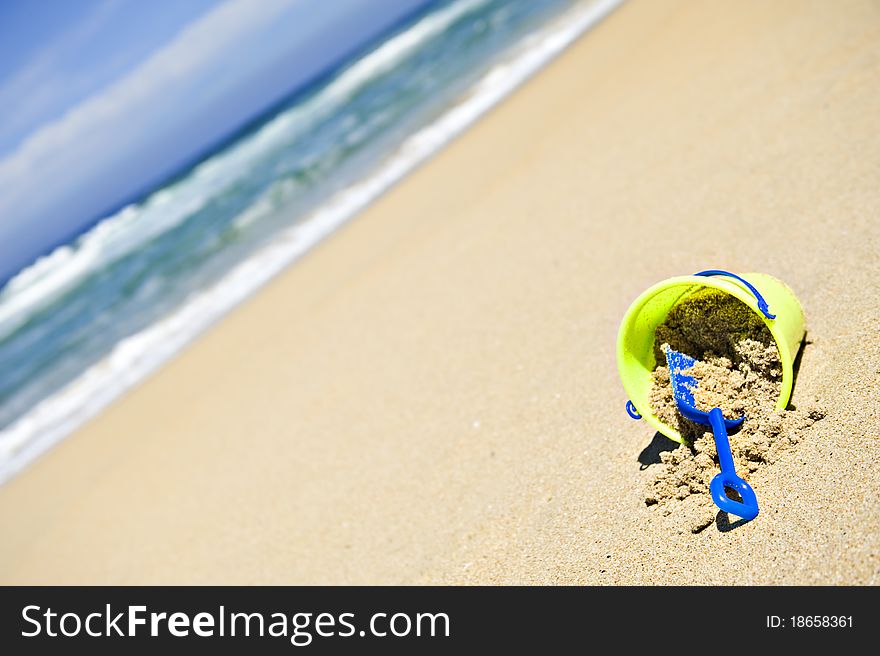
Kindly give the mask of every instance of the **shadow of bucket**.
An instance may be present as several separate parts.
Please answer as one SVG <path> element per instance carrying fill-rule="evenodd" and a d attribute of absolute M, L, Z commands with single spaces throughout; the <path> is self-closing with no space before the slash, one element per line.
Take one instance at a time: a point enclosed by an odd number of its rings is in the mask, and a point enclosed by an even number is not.
<path fill-rule="evenodd" d="M 805 334 L 804 314 L 799 301 L 789 287 L 775 277 L 761 273 L 734 274 L 719 270 L 709 270 L 692 275 L 669 278 L 653 286 L 640 295 L 627 310 L 620 327 L 617 340 L 617 364 L 622 383 L 636 412 L 658 431 L 676 442 L 682 443 L 682 437 L 677 430 L 659 420 L 650 406 L 650 394 L 652 386 L 652 373 L 656 365 L 654 354 L 655 328 L 665 320 L 672 307 L 700 288 L 713 288 L 734 296 L 758 314 L 767 326 L 777 346 L 782 364 L 782 384 L 776 408 L 783 409 L 788 405 L 793 385 L 793 363 Z"/>

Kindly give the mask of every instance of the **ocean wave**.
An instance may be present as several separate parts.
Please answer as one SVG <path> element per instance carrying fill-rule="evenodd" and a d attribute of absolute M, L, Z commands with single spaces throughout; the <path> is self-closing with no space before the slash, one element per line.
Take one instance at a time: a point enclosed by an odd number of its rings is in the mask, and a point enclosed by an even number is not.
<path fill-rule="evenodd" d="M 167 189 L 153 195 L 142 205 L 130 205 L 100 222 L 70 245 L 61 246 L 48 255 L 41 258 L 10 280 L 0 292 L 0 341 L 28 321 L 32 316 L 74 289 L 88 277 L 142 246 L 146 243 L 180 224 L 197 211 L 211 198 L 211 191 L 192 187 L 183 189 Z"/>
<path fill-rule="evenodd" d="M 67 386 L 41 402 L 25 415 L 0 433 L 0 482 L 8 478 L 53 444 L 71 432 L 172 357 L 197 336 L 318 243 L 331 234 L 390 187 L 448 143 L 579 36 L 613 10 L 622 0 L 601 0 L 571 10 L 549 26 L 529 37 L 506 59 L 489 70 L 460 101 L 432 123 L 413 134 L 371 174 L 338 193 L 304 220 L 281 232 L 271 243 L 242 262 L 215 284 L 197 293 L 170 315 L 118 343 L 108 355 Z M 27 289 L 46 277 L 53 266 L 68 267 L 64 260 L 77 255 L 66 254 L 56 256 L 62 264 L 36 264 L 46 270 L 28 274 L 34 278 L 16 284 Z M 246 210 L 238 219 L 245 225 L 249 220 Z M 451 5 L 449 9 L 477 4 L 469 2 Z M 204 167 L 201 175 L 212 175 L 211 167 Z M 131 216 L 141 216 L 141 210 L 128 210 Z"/>
<path fill-rule="evenodd" d="M 102 220 L 72 244 L 59 247 L 13 277 L 0 291 L 0 341 L 28 322 L 32 316 L 73 290 L 88 277 L 184 222 L 212 199 L 246 175 L 252 166 L 272 152 L 287 147 L 311 125 L 329 115 L 372 81 L 391 70 L 428 40 L 439 36 L 459 20 L 486 4 L 489 0 L 460 0 L 424 17 L 408 29 L 393 37 L 340 73 L 312 97 L 283 112 L 237 144 L 200 164 L 185 178 L 152 194 L 141 205 L 130 205 Z M 240 228 L 252 220 L 266 207 L 262 206 L 236 224 Z"/>

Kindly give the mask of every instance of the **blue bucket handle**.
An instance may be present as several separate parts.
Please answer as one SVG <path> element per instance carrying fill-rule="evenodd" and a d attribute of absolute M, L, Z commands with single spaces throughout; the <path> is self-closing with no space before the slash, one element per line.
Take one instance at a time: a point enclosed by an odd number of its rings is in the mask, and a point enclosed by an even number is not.
<path fill-rule="evenodd" d="M 718 275 L 730 277 L 735 279 L 745 285 L 748 289 L 756 298 L 759 309 L 767 319 L 774 320 L 777 316 L 770 313 L 768 304 L 761 294 L 753 285 L 743 278 L 733 273 L 722 270 L 706 270 L 693 274 L 696 276 L 702 276 L 706 277 Z"/>

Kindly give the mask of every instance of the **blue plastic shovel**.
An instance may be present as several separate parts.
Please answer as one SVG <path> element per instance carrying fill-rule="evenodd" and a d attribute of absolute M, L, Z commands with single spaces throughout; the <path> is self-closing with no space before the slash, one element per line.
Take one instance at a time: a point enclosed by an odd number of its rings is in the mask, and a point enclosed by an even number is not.
<path fill-rule="evenodd" d="M 715 503 L 721 510 L 740 517 L 748 521 L 754 519 L 759 512 L 756 496 L 750 485 L 736 474 L 727 432 L 739 428 L 745 417 L 734 420 L 725 419 L 720 408 L 716 407 L 707 413 L 696 408 L 693 393 L 697 386 L 695 378 L 685 373 L 696 364 L 695 359 L 685 354 L 666 348 L 666 357 L 673 389 L 673 395 L 681 414 L 687 419 L 703 425 L 710 425 L 713 430 L 721 471 L 710 481 L 710 492 Z M 727 497 L 725 488 L 733 489 L 740 495 L 742 502 Z"/>

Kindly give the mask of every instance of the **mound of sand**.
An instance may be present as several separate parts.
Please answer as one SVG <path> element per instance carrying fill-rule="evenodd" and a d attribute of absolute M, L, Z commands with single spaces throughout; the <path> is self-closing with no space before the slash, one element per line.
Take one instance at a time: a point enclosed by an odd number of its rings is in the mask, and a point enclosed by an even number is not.
<path fill-rule="evenodd" d="M 825 415 L 820 407 L 776 410 L 775 405 L 780 393 L 782 370 L 779 354 L 770 332 L 759 316 L 738 299 L 717 290 L 706 288 L 694 293 L 673 308 L 666 320 L 655 331 L 655 354 L 657 361 L 651 398 L 652 407 L 662 421 L 676 427 L 686 442 L 673 451 L 661 453 L 662 465 L 648 485 L 644 502 L 668 515 L 676 509 L 676 503 L 697 494 L 681 510 L 691 530 L 697 532 L 712 522 L 714 510 L 709 493 L 709 482 L 719 470 L 713 434 L 709 428 L 687 420 L 679 413 L 674 398 L 664 350 L 672 348 L 699 360 L 689 372 L 697 381 L 694 399 L 698 408 L 707 411 L 718 406 L 727 418 L 747 417 L 740 430 L 730 435 L 731 448 L 738 474 L 748 481 L 749 474 L 774 462 L 780 453 L 793 447 L 800 441 L 802 431 Z"/>

